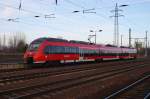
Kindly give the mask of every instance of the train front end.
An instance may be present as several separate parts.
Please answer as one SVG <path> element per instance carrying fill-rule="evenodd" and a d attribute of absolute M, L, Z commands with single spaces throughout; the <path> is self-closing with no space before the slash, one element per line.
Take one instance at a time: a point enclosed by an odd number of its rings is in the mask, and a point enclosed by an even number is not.
<path fill-rule="evenodd" d="M 24 55 L 24 63 L 30 64 L 37 63 L 41 63 L 45 62 L 43 58 L 42 51 L 41 50 L 42 46 L 42 42 L 45 40 L 42 38 L 40 39 L 34 40 L 29 46 Z"/>

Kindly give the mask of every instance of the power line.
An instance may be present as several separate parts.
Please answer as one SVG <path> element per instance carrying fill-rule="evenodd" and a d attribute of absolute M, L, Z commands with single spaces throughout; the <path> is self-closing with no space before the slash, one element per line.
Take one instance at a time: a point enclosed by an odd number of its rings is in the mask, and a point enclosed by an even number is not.
<path fill-rule="evenodd" d="M 143 0 L 139 2 L 139 1 L 136 2 L 135 0 L 133 3 L 129 2 L 131 3 L 127 3 L 129 0 L 125 1 L 126 3 L 128 5 L 132 5 L 133 6 L 137 4 L 141 4 L 150 2 L 150 1 L 145 0 L 147 1 L 145 1 Z"/>
<path fill-rule="evenodd" d="M 69 1 L 71 1 L 74 6 L 79 6 L 77 7 L 81 6 L 79 7 L 83 8 L 83 6 L 75 3 L 70 0 L 66 0 Z M 41 14 L 41 13 L 33 11 L 34 12 L 37 14 L 37 13 L 40 14 Z M 102 16 L 103 18 L 108 16 Z M 28 13 L 28 10 L 26 9 L 23 10 L 27 10 Z M 33 13 L 31 12 L 29 11 L 29 13 Z M 44 14 L 42 13 L 42 15 L 46 15 Z M 23 11 L 22 8 L 21 11 Z M 18 11 L 18 6 L 17 9 Z M 67 18 L 67 20 L 68 20 L 68 19 Z M 73 21 L 73 20 L 72 19 L 72 21 Z"/>
<path fill-rule="evenodd" d="M 46 15 L 44 14 L 43 13 L 30 10 L 26 9 L 20 8 L 20 11 L 31 13 L 34 14 L 32 13 L 36 14 L 43 15 Z M 13 9 L 18 10 L 18 7 L 14 7 L 14 6 L 2 3 L 0 3 L 1 7 L 2 6 L 8 7 Z"/>
<path fill-rule="evenodd" d="M 40 14 L 35 16 L 35 17 L 39 18 L 38 17 L 41 17 L 39 15 L 43 15 L 45 18 L 48 18 L 48 17 L 50 18 L 50 17 L 53 17 L 54 18 L 54 16 L 47 16 L 48 14 L 44 14 L 39 12 L 35 12 L 35 11 L 27 10 L 27 9 L 24 9 L 22 8 L 22 9 L 20 9 L 20 11 L 29 12 L 29 13 L 32 13 L 32 14 L 35 13 L 35 14 Z M 2 4 L 1 2 L 0 5 L 6 6 L 18 10 L 18 7 L 14 7 L 15 6 L 7 5 L 7 4 Z M 50 14 L 49 14 L 50 15 Z M 45 16 L 46 16 L 46 17 Z"/>
<path fill-rule="evenodd" d="M 19 12 L 22 8 L 22 0 L 20 0 L 19 6 L 18 10 L 19 8 Z"/>
<path fill-rule="evenodd" d="M 105 16 L 101 14 L 99 16 L 105 19 L 108 21 L 107 16 Z M 118 40 L 115 41 L 118 42 L 118 44 L 115 45 L 119 45 L 119 35 L 115 35 L 118 36 L 118 37 L 115 37 L 115 38 L 118 38 Z M 79 5 L 74 5 L 74 6 L 77 6 L 80 7 Z M 119 16 L 122 16 L 118 14 L 118 18 Z M 109 6 L 107 7 L 108 8 L 112 6 Z M 97 9 L 100 9 L 100 8 L 97 8 Z M 124 26 L 124 25 L 120 24 L 121 25 Z M 115 29 L 119 31 L 118 29 Z M 82 7 L 81 7 L 82 8 Z M 97 14 L 96 14 L 97 15 Z"/>
<path fill-rule="evenodd" d="M 74 6 L 82 8 L 86 8 L 85 7 L 73 2 L 70 0 L 65 0 L 65 2 L 72 4 Z"/>
<path fill-rule="evenodd" d="M 31 20 L 26 20 L 26 22 L 22 21 L 17 22 L 17 24 L 21 23 L 22 24 L 29 26 L 29 25 L 33 27 L 36 26 L 37 27 L 41 27 L 41 25 L 43 29 L 44 28 L 56 30 L 58 31 L 58 30 L 62 32 L 62 31 L 66 31 L 63 29 L 62 29 L 50 26 L 46 25 L 40 24 L 37 25 L 35 22 L 31 21 Z M 16 21 L 8 21 L 8 19 L 0 18 L 1 21 L 7 22 L 11 22 L 16 23 Z M 31 22 L 29 23 L 28 21 L 29 21 Z"/>
<path fill-rule="evenodd" d="M 42 14 L 45 15 L 45 14 L 37 12 L 29 10 L 23 9 L 21 9 L 19 10 L 31 13 L 33 12 L 37 14 L 38 13 L 38 14 Z M 10 5 L 2 4 L 8 7 L 10 7 L 14 9 L 18 10 L 18 8 Z M 20 3 L 21 3 L 21 2 L 20 1 Z M 1 3 L 0 2 L 0 4 L 1 4 Z M 68 19 L 67 18 L 67 20 L 68 20 Z"/>

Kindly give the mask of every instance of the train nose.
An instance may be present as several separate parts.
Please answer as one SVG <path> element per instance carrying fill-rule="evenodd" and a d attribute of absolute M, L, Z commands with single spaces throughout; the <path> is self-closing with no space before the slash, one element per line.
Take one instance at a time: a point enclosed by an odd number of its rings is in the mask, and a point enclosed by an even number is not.
<path fill-rule="evenodd" d="M 25 58 L 32 57 L 36 54 L 33 52 L 26 52 L 25 57 Z"/>
<path fill-rule="evenodd" d="M 32 52 L 26 52 L 26 54 L 24 56 L 24 62 L 28 64 L 32 64 L 33 62 L 34 53 Z"/>

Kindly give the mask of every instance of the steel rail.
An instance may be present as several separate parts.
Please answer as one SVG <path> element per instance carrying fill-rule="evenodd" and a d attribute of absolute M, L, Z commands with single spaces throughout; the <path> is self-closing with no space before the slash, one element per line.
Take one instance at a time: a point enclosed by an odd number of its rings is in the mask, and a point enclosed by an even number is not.
<path fill-rule="evenodd" d="M 137 66 L 136 68 L 130 67 L 132 68 L 128 68 L 123 70 L 122 69 L 118 71 L 118 70 L 111 72 L 112 73 L 103 74 L 103 76 L 101 75 L 96 74 L 89 76 L 90 75 L 82 77 L 79 79 L 80 78 L 73 79 L 73 77 L 71 81 L 71 79 L 63 81 L 57 82 L 52 83 L 45 86 L 46 90 L 41 90 L 37 88 L 38 86 L 34 86 L 33 84 L 32 88 L 31 86 L 26 89 L 30 88 L 33 90 L 34 87 L 39 90 L 37 92 L 33 91 L 33 93 L 29 93 L 24 95 L 13 97 L 15 99 L 21 98 L 25 98 L 29 97 L 33 95 L 37 95 L 42 93 L 44 94 L 46 92 L 53 91 L 59 89 L 57 90 L 63 89 L 67 87 L 67 88 L 69 87 L 78 85 L 89 82 L 89 81 L 98 80 L 105 78 L 114 76 L 120 74 L 124 73 L 137 69 Z M 62 84 L 64 83 L 65 86 L 61 86 L 61 89 L 60 87 L 53 89 L 47 89 L 47 87 L 53 85 L 54 83 L 54 85 L 58 84 L 59 86 L 60 82 Z M 22 89 L 18 89 L 17 91 L 20 91 L 27 88 L 20 88 Z M 43 85 L 41 85 L 38 87 L 43 87 Z M 68 83 L 69 82 L 71 82 L 72 80 L 72 83 Z M 3 93 L 4 95 L 3 91 L 1 94 Z M 66 85 L 67 82 L 68 84 Z M 16 91 L 15 89 L 14 91 Z M 12 91 L 13 93 L 13 90 Z M 9 94 L 9 91 L 8 92 Z"/>
<path fill-rule="evenodd" d="M 148 79 L 150 76 L 150 75 L 148 75 L 140 79 L 129 85 L 119 90 L 108 96 L 103 99 L 110 99 L 125 91 L 130 88 L 140 83 L 146 79 Z"/>
<path fill-rule="evenodd" d="M 24 80 L 29 79 L 27 80 L 41 77 L 52 76 L 53 75 L 66 73 L 82 71 L 98 69 L 105 68 L 107 65 L 108 68 L 109 64 L 108 67 L 107 64 L 103 66 L 95 66 L 94 68 L 94 66 L 83 68 L 72 68 L 68 70 L 64 70 L 63 68 L 63 70 L 53 71 L 39 72 L 29 74 L 25 74 L 17 75 L 16 76 L 11 74 L 10 76 L 5 76 L 7 77 L 3 76 L 5 77 L 0 77 L 0 84 L 10 82 L 22 80 Z M 122 67 L 128 65 L 126 64 L 117 64 L 123 66 L 121 67 L 122 69 L 125 67 Z M 113 67 L 119 68 L 115 66 L 110 66 L 110 68 L 115 68 Z M 137 63 L 134 63 L 135 66 Z M 128 66 L 126 67 L 131 67 L 129 66 Z M 142 65 L 141 63 L 140 65 Z"/>
<path fill-rule="evenodd" d="M 150 98 L 150 92 L 143 98 L 146 99 Z"/>

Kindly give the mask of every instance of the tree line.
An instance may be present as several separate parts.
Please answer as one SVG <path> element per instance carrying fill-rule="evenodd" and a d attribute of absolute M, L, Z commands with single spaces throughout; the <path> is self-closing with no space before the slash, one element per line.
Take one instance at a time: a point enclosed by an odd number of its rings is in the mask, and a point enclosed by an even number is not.
<path fill-rule="evenodd" d="M 21 53 L 25 52 L 26 49 L 28 45 L 26 42 L 26 38 L 24 33 L 18 32 L 16 33 L 0 33 L 0 53 Z"/>

